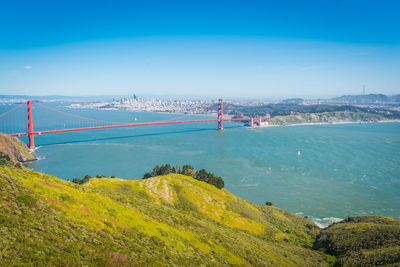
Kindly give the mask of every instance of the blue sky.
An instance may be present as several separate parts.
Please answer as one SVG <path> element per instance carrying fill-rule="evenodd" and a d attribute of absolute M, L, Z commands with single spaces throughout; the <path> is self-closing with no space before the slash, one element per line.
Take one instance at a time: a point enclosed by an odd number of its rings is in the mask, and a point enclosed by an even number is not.
<path fill-rule="evenodd" d="M 120 94 L 192 95 L 212 97 L 243 98 L 326 97 L 346 94 L 360 94 L 365 84 L 367 93 L 380 93 L 391 94 L 400 93 L 400 1 L 343 0 L 293 1 L 76 1 L 4 1 L 0 2 L 0 94 L 20 94 L 43 95 L 52 94 L 73 95 Z"/>

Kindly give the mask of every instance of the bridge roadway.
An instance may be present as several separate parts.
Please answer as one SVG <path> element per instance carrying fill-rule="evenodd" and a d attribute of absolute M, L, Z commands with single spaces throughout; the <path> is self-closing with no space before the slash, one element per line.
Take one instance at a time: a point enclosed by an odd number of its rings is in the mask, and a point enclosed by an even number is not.
<path fill-rule="evenodd" d="M 144 126 L 165 125 L 176 124 L 197 123 L 214 122 L 218 122 L 218 119 L 209 119 L 207 120 L 194 120 L 180 121 L 158 122 L 153 122 L 137 123 L 117 125 L 102 126 L 86 127 L 66 129 L 53 130 L 41 131 L 34 131 L 33 134 L 34 135 L 52 134 L 59 133 L 72 132 L 92 130 L 108 129 L 117 128 L 135 127 Z M 232 121 L 250 121 L 252 118 L 233 118 L 229 119 L 223 119 L 223 122 Z M 29 135 L 29 133 L 15 133 L 10 136 L 20 137 Z"/>

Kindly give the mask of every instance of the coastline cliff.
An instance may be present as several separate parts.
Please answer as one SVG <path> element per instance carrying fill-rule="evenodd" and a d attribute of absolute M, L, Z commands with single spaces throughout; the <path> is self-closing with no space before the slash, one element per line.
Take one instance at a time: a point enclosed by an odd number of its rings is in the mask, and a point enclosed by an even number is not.
<path fill-rule="evenodd" d="M 25 144 L 17 138 L 4 134 L 0 133 L 0 155 L 7 156 L 9 157 L 11 161 L 15 164 L 19 162 L 24 162 L 31 161 L 36 159 L 34 155 L 35 154 L 30 153 L 29 150 Z"/>

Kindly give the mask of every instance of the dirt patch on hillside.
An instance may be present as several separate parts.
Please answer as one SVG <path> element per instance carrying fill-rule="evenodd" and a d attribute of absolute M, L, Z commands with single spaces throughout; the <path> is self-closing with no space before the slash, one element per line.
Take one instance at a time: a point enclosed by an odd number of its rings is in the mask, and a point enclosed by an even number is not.
<path fill-rule="evenodd" d="M 82 207 L 81 210 L 83 212 L 87 214 L 91 214 L 90 210 L 86 207 Z"/>
<path fill-rule="evenodd" d="M 11 204 L 11 203 L 5 200 L 2 200 L 1 204 L 2 202 L 2 205 L 6 206 L 10 206 Z"/>
<path fill-rule="evenodd" d="M 51 196 L 47 196 L 46 198 L 48 202 L 54 205 L 61 206 L 64 208 L 69 209 L 69 207 L 64 203 L 57 198 Z"/>
<path fill-rule="evenodd" d="M 63 188 L 55 185 L 51 185 L 43 181 L 39 181 L 40 184 L 41 182 L 41 184 L 46 186 L 47 187 L 54 189 L 63 190 Z"/>
<path fill-rule="evenodd" d="M 168 203 L 173 204 L 176 197 L 176 193 L 172 190 L 170 188 L 168 185 L 171 180 L 169 177 L 153 177 L 145 180 L 144 185 L 146 189 L 146 193 L 148 193 L 151 197 L 155 199 L 155 204 L 160 204 L 160 199 L 162 199 Z"/>

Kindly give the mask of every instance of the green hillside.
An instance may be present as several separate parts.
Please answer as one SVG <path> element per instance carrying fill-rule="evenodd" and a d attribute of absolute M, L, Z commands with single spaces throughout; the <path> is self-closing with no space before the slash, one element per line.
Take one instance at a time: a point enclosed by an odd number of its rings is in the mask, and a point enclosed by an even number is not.
<path fill-rule="evenodd" d="M 364 217 L 351 217 L 339 223 L 334 224 L 321 232 L 313 248 L 325 251 L 338 257 L 338 264 L 346 266 L 366 266 L 389 265 L 400 266 L 400 221 L 389 217 L 375 216 L 368 216 Z"/>
<path fill-rule="evenodd" d="M 186 265 L 197 266 L 203 264 L 212 266 L 217 265 L 283 265 L 312 266 L 325 265 L 323 254 L 310 249 L 319 229 L 308 220 L 274 207 L 258 206 L 235 196 L 227 191 L 182 175 L 170 175 L 142 180 L 130 181 L 114 178 L 93 179 L 84 185 L 77 185 L 52 176 L 14 167 L 1 166 L 0 171 L 1 204 L 0 209 L 0 233 L 1 261 L 6 265 L 19 265 L 32 262 L 41 265 L 85 265 Z"/>

